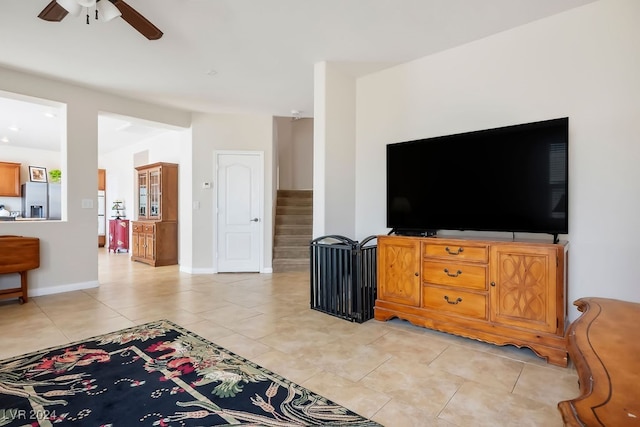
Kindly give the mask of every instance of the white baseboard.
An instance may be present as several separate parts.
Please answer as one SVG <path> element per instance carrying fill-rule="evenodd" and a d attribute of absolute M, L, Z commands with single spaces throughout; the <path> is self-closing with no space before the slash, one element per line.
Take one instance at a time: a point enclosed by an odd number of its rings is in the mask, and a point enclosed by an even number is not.
<path fill-rule="evenodd" d="M 263 268 L 261 272 L 262 273 L 266 274 L 270 274 L 273 273 L 273 268 Z"/>
<path fill-rule="evenodd" d="M 180 271 L 185 273 L 192 274 L 213 274 L 217 273 L 217 270 L 213 268 L 196 268 L 186 267 L 180 266 Z"/>
<path fill-rule="evenodd" d="M 87 289 L 99 287 L 98 280 L 94 281 L 79 283 L 62 285 L 46 287 L 42 288 L 28 288 L 28 297 L 35 297 L 54 294 L 63 293 L 67 292 Z"/>

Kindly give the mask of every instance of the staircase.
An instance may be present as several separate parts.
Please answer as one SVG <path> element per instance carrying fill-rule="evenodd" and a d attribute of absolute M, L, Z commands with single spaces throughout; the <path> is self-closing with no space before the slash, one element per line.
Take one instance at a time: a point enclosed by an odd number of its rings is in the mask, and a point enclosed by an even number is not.
<path fill-rule="evenodd" d="M 312 238 L 312 212 L 313 194 L 312 190 L 278 190 L 277 197 L 273 254 L 273 272 L 290 272 L 309 271 L 309 245 Z"/>

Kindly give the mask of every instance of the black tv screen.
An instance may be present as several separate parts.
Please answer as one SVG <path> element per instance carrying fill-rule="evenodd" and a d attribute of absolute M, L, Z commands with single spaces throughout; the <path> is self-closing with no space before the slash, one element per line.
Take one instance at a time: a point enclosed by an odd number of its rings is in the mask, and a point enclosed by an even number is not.
<path fill-rule="evenodd" d="M 387 226 L 399 233 L 423 233 L 441 230 L 472 230 L 564 234 L 568 233 L 568 117 L 550 120 L 392 144 L 387 144 Z"/>

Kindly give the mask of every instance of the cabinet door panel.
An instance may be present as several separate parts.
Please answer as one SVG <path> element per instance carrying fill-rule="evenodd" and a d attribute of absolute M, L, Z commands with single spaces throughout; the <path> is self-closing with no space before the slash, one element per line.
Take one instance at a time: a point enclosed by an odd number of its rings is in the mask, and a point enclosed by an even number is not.
<path fill-rule="evenodd" d="M 138 172 L 137 177 L 138 175 L 138 213 L 139 219 L 143 219 L 147 218 L 148 214 L 148 178 L 147 173 L 143 171 L 144 172 Z"/>
<path fill-rule="evenodd" d="M 558 321 L 556 317 L 556 253 L 554 249 L 529 247 L 521 249 L 514 247 L 502 247 L 498 245 L 491 248 L 492 265 L 491 278 L 492 284 L 490 288 L 491 296 L 491 320 L 497 323 L 548 332 L 556 332 Z"/>
<path fill-rule="evenodd" d="M 0 162 L 0 197 L 20 197 L 20 163 L 16 163 Z"/>
<path fill-rule="evenodd" d="M 145 234 L 145 258 L 149 260 L 154 260 L 155 258 L 155 234 L 153 233 L 149 233 Z"/>
<path fill-rule="evenodd" d="M 386 238 L 378 241 L 379 260 L 383 260 L 379 264 L 378 297 L 382 300 L 416 307 L 420 305 L 420 244 L 419 240 Z"/>
<path fill-rule="evenodd" d="M 147 214 L 149 218 L 158 219 L 161 217 L 161 168 L 157 168 L 149 170 L 148 175 L 148 186 L 149 184 L 148 193 L 148 205 L 149 209 Z"/>

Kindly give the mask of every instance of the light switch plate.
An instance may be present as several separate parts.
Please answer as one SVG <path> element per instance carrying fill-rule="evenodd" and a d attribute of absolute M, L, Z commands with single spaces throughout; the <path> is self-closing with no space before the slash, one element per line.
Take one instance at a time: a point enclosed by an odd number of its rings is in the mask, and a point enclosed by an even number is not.
<path fill-rule="evenodd" d="M 91 199 L 82 199 L 82 208 L 85 209 L 92 209 L 93 207 L 93 200 Z"/>

